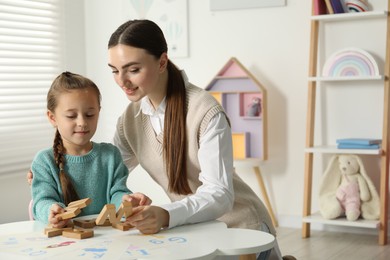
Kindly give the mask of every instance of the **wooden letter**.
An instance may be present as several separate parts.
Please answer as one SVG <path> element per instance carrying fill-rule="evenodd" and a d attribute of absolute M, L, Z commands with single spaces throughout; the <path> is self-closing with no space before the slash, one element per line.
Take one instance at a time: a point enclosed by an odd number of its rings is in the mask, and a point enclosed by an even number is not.
<path fill-rule="evenodd" d="M 66 208 L 64 213 L 58 214 L 56 217 L 60 220 L 64 220 L 72 218 L 76 216 L 81 213 L 81 209 L 79 208 Z"/>
<path fill-rule="evenodd" d="M 74 219 L 76 220 L 73 220 L 74 225 L 84 228 L 92 228 L 96 226 L 95 221 L 97 219 L 90 219 L 80 220 Z"/>
<path fill-rule="evenodd" d="M 118 222 L 116 218 L 116 212 L 115 205 L 113 204 L 106 204 L 103 208 L 102 210 L 95 221 L 96 225 L 103 225 L 104 223 L 108 216 L 111 223 L 111 224 L 115 224 Z"/>
<path fill-rule="evenodd" d="M 80 209 L 84 208 L 90 204 L 91 203 L 91 199 L 89 198 L 84 198 L 86 199 L 76 200 L 78 201 L 73 201 L 69 203 L 66 209 L 71 208 L 80 208 Z"/>
<path fill-rule="evenodd" d="M 125 222 L 121 222 L 121 223 L 112 224 L 112 227 L 123 231 L 127 231 L 132 228 L 134 227 L 130 224 Z"/>
<path fill-rule="evenodd" d="M 62 236 L 69 238 L 82 239 L 89 238 L 94 236 L 94 231 L 92 230 L 72 229 L 74 230 L 70 230 L 64 231 L 62 232 Z"/>
<path fill-rule="evenodd" d="M 132 214 L 132 206 L 131 202 L 127 201 L 123 201 L 125 202 L 122 202 L 116 214 L 116 218 L 118 222 L 120 222 L 122 217 L 124 216 L 126 218 Z"/>

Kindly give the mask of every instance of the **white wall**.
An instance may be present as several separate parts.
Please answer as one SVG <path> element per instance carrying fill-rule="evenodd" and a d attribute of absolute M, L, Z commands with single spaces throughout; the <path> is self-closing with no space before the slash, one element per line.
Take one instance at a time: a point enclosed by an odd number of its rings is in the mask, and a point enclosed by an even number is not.
<path fill-rule="evenodd" d="M 186 71 L 191 82 L 204 88 L 231 56 L 235 56 L 266 87 L 268 95 L 269 139 L 269 160 L 260 165 L 275 214 L 277 215 L 281 226 L 293 226 L 300 227 L 302 214 L 305 131 L 308 63 L 310 26 L 311 1 L 297 1 L 287 0 L 286 7 L 261 8 L 249 10 L 239 10 L 210 12 L 208 0 L 189 0 L 189 58 L 172 59 L 180 67 Z M 107 64 L 107 42 L 110 35 L 125 19 L 123 12 L 123 0 L 85 0 L 85 61 L 79 51 L 84 46 L 73 45 L 67 53 L 69 57 L 68 69 L 84 70 L 80 64 L 85 64 L 86 75 L 95 81 L 102 91 L 103 99 L 99 129 L 95 137 L 97 141 L 111 141 L 115 128 L 116 120 L 128 103 L 126 98 L 115 84 Z M 11 197 L 17 199 L 23 206 L 14 210 L 11 217 L 0 216 L 0 222 L 23 219 L 28 219 L 25 205 L 30 197 L 23 176 L 0 183 L 0 190 L 4 190 L 4 185 L 12 185 L 15 189 L 10 190 Z M 161 189 L 151 182 L 141 168 L 129 177 L 129 186 L 134 191 L 142 191 L 151 196 L 155 203 L 162 203 L 167 200 Z M 255 176 L 249 167 L 241 167 L 237 169 L 261 198 L 261 194 Z M 375 7 L 384 9 L 384 0 L 369 0 Z M 82 22 L 72 24 L 79 33 Z M 367 37 L 364 44 L 369 45 L 371 40 Z M 0 198 L 0 205 L 10 202 L 1 202 L 6 198 Z M 312 201 L 316 202 L 315 193 Z M 348 105 L 348 99 L 343 103 Z M 338 111 L 336 105 L 333 111 Z"/>

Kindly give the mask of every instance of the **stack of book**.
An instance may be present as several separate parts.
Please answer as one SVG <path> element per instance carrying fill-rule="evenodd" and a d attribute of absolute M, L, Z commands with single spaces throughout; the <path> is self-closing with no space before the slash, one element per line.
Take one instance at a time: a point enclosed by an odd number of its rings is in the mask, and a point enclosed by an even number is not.
<path fill-rule="evenodd" d="M 339 149 L 379 149 L 381 145 L 381 139 L 360 138 L 345 138 L 343 139 L 337 139 L 336 141 L 338 150 Z"/>

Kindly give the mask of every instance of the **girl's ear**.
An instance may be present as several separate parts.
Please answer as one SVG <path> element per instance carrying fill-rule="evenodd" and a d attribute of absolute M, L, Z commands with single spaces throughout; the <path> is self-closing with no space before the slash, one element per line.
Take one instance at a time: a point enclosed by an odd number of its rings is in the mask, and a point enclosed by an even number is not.
<path fill-rule="evenodd" d="M 168 61 L 168 57 L 166 52 L 165 52 L 161 54 L 159 62 L 159 71 L 161 72 L 165 71 L 166 67 L 167 69 Z"/>
<path fill-rule="evenodd" d="M 47 110 L 47 116 L 49 121 L 52 125 L 53 127 L 57 127 L 57 124 L 55 116 L 53 112 L 49 110 Z"/>

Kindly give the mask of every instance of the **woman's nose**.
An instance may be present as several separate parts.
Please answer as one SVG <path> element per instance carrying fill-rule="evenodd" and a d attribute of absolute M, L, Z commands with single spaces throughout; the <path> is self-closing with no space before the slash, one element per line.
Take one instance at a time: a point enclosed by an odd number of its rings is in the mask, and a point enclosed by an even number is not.
<path fill-rule="evenodd" d="M 130 79 L 125 75 L 127 74 L 122 74 L 118 77 L 117 81 L 118 85 L 123 88 L 128 87 L 126 86 L 131 85 Z"/>

